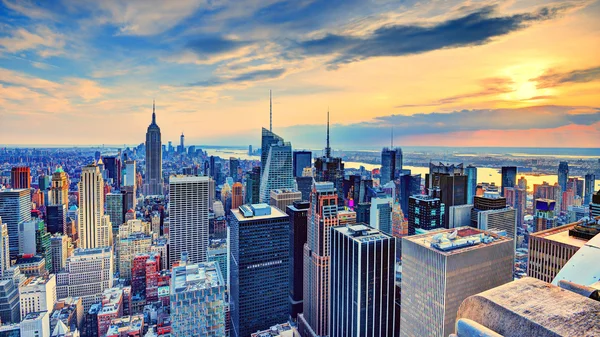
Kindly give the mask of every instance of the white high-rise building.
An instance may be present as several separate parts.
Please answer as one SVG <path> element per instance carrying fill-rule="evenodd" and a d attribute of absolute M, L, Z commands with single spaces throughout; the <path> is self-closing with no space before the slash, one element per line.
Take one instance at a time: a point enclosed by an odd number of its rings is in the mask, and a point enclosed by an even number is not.
<path fill-rule="evenodd" d="M 82 168 L 81 179 L 78 185 L 79 191 L 78 231 L 79 239 L 79 247 L 86 249 L 106 246 L 110 245 L 110 234 L 104 232 L 109 229 L 104 227 L 111 224 L 108 218 L 104 219 L 104 181 L 97 165 L 92 164 Z"/>
<path fill-rule="evenodd" d="M 50 313 L 46 311 L 41 312 L 36 312 L 28 314 L 20 323 L 20 335 L 23 336 L 48 337 L 51 337 L 50 326 Z"/>
<path fill-rule="evenodd" d="M 47 276 L 29 277 L 27 280 L 19 285 L 19 295 L 21 319 L 25 318 L 27 314 L 35 312 L 44 311 L 52 312 L 57 299 L 56 288 L 56 279 L 54 274 L 50 274 Z"/>
<path fill-rule="evenodd" d="M 125 163 L 125 170 L 123 182 L 123 186 L 133 186 L 137 187 L 136 184 L 136 161 L 134 160 L 127 160 Z"/>
<path fill-rule="evenodd" d="M 268 155 L 264 166 L 262 169 L 262 174 L 260 182 L 260 190 L 259 195 L 261 204 L 262 203 L 270 204 L 270 194 L 272 190 L 283 189 L 293 189 L 296 183 L 293 176 L 292 153 L 291 143 L 280 141 L 277 143 L 271 144 L 268 150 Z"/>
<path fill-rule="evenodd" d="M 171 176 L 169 180 L 170 189 L 169 216 L 170 220 L 169 225 L 169 247 L 170 265 L 179 260 L 182 252 L 188 252 L 188 262 L 191 264 L 199 263 L 207 261 L 207 257 L 209 226 L 209 178 L 205 176 L 187 176 L 179 175 L 177 176 Z"/>
<path fill-rule="evenodd" d="M 37 226 L 40 220 L 38 219 L 34 219 L 29 221 L 20 223 L 18 237 L 19 235 L 19 254 L 36 254 L 36 232 Z"/>
<path fill-rule="evenodd" d="M 81 297 L 82 299 L 85 312 L 87 312 L 92 304 L 101 301 L 104 290 L 113 286 L 114 260 L 112 247 L 100 247 L 102 248 L 86 249 L 77 248 L 67 260 L 65 270 L 56 274 L 57 282 L 57 298 L 61 299 L 69 297 Z"/>
<path fill-rule="evenodd" d="M 374 197 L 371 199 L 370 218 L 370 226 L 387 234 L 392 235 L 392 214 L 393 198 L 385 196 L 380 197 Z"/>
<path fill-rule="evenodd" d="M 10 268 L 11 263 L 10 258 L 10 252 L 9 239 L 8 228 L 7 224 L 3 223 L 1 217 L 0 219 L 0 250 L 0 276 L 2 276 L 6 270 Z"/>

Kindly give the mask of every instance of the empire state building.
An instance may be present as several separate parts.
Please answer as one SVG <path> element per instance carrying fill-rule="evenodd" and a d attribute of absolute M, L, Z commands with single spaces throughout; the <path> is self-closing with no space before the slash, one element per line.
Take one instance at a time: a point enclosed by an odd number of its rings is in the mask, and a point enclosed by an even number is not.
<path fill-rule="evenodd" d="M 146 165 L 145 176 L 144 193 L 147 195 L 163 195 L 162 159 L 162 151 L 161 134 L 159 126 L 156 123 L 155 106 L 153 101 L 152 123 L 148 127 L 146 135 L 146 154 L 145 161 Z"/>

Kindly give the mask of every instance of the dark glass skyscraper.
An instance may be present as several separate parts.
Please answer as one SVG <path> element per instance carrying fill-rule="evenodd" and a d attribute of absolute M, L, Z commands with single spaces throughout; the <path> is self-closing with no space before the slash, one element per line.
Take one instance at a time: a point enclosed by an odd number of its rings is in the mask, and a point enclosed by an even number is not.
<path fill-rule="evenodd" d="M 163 195 L 162 160 L 162 153 L 161 134 L 159 126 L 156 123 L 155 106 L 153 102 L 152 121 L 147 130 L 146 137 L 146 153 L 145 162 L 146 166 L 145 177 L 144 191 L 146 195 Z"/>
<path fill-rule="evenodd" d="M 441 204 L 440 199 L 425 195 L 416 195 L 409 198 L 408 207 L 408 235 L 415 235 L 417 228 L 428 230 L 436 229 L 444 227 L 442 223 L 444 209 Z"/>
<path fill-rule="evenodd" d="M 468 178 L 464 173 L 463 164 L 453 165 L 444 165 L 442 162 L 437 165 L 430 163 L 430 173 L 426 175 L 426 190 L 430 196 L 440 199 L 444 209 L 443 216 L 443 226 L 449 227 L 449 207 L 463 205 L 467 203 L 467 196 Z"/>
<path fill-rule="evenodd" d="M 477 183 L 477 168 L 474 166 L 470 165 L 465 168 L 465 173 L 467 176 L 467 204 L 473 204 L 474 200 L 474 196 L 476 195 Z"/>
<path fill-rule="evenodd" d="M 386 148 L 382 149 L 381 158 L 380 185 L 384 185 L 391 181 L 395 180 L 402 172 L 403 160 L 403 156 L 401 148 Z"/>
<path fill-rule="evenodd" d="M 413 175 L 410 174 L 400 175 L 400 192 L 399 194 L 400 198 L 399 202 L 403 213 L 408 215 L 408 204 L 410 196 L 417 195 L 421 194 L 421 174 Z"/>
<path fill-rule="evenodd" d="M 592 200 L 592 196 L 594 192 L 595 184 L 595 175 L 591 173 L 585 174 L 584 200 L 584 205 L 588 205 Z"/>
<path fill-rule="evenodd" d="M 46 211 L 46 216 L 47 230 L 52 234 L 58 233 L 63 234 L 67 232 L 65 229 L 66 225 L 67 217 L 67 210 L 65 204 L 58 204 L 56 205 L 51 205 L 47 206 Z"/>
<path fill-rule="evenodd" d="M 569 173 L 569 171 L 568 162 L 564 162 L 562 160 L 559 164 L 558 169 L 558 183 L 561 188 L 561 192 L 563 192 L 567 190 L 567 184 Z"/>
<path fill-rule="evenodd" d="M 108 173 L 108 178 L 112 179 L 112 184 L 116 189 L 120 189 L 121 183 L 121 162 L 119 156 L 106 156 L 102 158 L 105 168 Z"/>
<path fill-rule="evenodd" d="M 344 198 L 343 193 L 344 169 L 344 165 L 341 158 L 331 156 L 331 151 L 329 133 L 329 112 L 328 110 L 327 119 L 327 133 L 325 155 L 316 159 L 315 162 L 315 182 L 332 182 L 338 194 L 338 204 L 343 205 Z"/>
<path fill-rule="evenodd" d="M 298 314 L 303 312 L 303 279 L 304 255 L 303 253 L 304 245 L 307 241 L 307 218 L 310 205 L 309 201 L 296 201 L 291 205 L 287 206 L 286 213 L 288 214 L 290 223 L 290 235 L 289 233 L 290 248 L 289 253 L 290 257 L 289 280 L 289 287 L 290 313 L 293 320 L 296 320 Z"/>
<path fill-rule="evenodd" d="M 500 193 L 503 197 L 504 195 L 504 188 L 507 187 L 514 187 L 516 186 L 517 178 L 517 167 L 513 166 L 503 166 L 501 170 L 501 188 Z"/>
<path fill-rule="evenodd" d="M 238 173 L 238 168 L 240 164 L 240 163 L 239 159 L 232 157 L 229 160 L 229 166 L 230 176 L 233 178 L 234 182 L 235 182 L 239 180 Z"/>
<path fill-rule="evenodd" d="M 245 203 L 249 204 L 258 203 L 260 194 L 260 184 L 261 168 L 257 166 L 253 167 L 252 171 L 247 172 L 246 179 L 246 188 Z"/>
<path fill-rule="evenodd" d="M 301 177 L 303 173 L 304 168 L 311 167 L 312 165 L 312 152 L 308 151 L 293 151 L 293 161 L 294 177 Z"/>
<path fill-rule="evenodd" d="M 275 208 L 265 204 L 242 205 L 238 209 L 230 211 L 233 216 L 230 229 L 231 245 L 231 297 L 232 301 L 231 314 L 233 327 L 231 336 L 240 337 L 246 337 L 259 330 L 263 330 L 287 320 L 289 315 L 289 269 L 290 247 L 289 237 L 290 223 L 288 215 Z"/>

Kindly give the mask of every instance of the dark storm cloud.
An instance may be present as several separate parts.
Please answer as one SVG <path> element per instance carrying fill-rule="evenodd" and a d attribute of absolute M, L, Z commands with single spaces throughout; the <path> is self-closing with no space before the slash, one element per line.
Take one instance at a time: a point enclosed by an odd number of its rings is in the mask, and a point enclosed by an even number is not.
<path fill-rule="evenodd" d="M 533 22 L 548 20 L 554 18 L 572 7 L 569 3 L 553 7 L 545 7 L 531 13 L 525 13 L 506 16 L 497 15 L 494 6 L 485 7 L 460 17 L 432 25 L 419 24 L 407 25 L 384 25 L 366 36 L 359 36 L 328 34 L 323 37 L 299 42 L 291 48 L 307 56 L 314 55 L 336 55 L 329 63 L 329 68 L 336 68 L 338 65 L 381 56 L 398 56 L 423 53 L 441 49 L 480 45 L 490 42 L 493 38 L 526 28 Z"/>

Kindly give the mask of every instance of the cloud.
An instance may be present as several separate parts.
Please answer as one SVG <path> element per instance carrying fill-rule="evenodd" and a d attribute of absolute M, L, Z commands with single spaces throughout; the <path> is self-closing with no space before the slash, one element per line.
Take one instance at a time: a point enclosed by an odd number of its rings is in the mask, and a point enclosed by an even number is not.
<path fill-rule="evenodd" d="M 34 4 L 30 1 L 20 1 L 2 0 L 2 2 L 6 8 L 19 13 L 30 18 L 39 19 L 53 19 L 54 17 L 53 13 L 41 7 Z"/>
<path fill-rule="evenodd" d="M 208 2 L 203 0 L 181 0 L 173 1 L 151 0 L 105 0 L 93 3 L 98 5 L 101 15 L 96 17 L 99 23 L 108 23 L 118 28 L 118 34 L 125 35 L 150 36 L 162 33 L 169 30 L 174 27 L 182 21 L 195 13 L 202 6 L 209 7 Z M 82 6 L 87 7 L 92 5 L 83 3 Z M 94 12 L 95 8 L 86 8 L 86 9 Z"/>
<path fill-rule="evenodd" d="M 331 136 L 338 144 L 357 145 L 383 144 L 389 142 L 389 130 L 394 126 L 394 134 L 400 137 L 419 137 L 424 140 L 428 137 L 435 137 L 438 145 L 444 145 L 438 140 L 443 139 L 443 135 L 460 134 L 467 138 L 471 132 L 508 131 L 547 130 L 571 126 L 587 126 L 600 122 L 600 109 L 596 108 L 561 106 L 533 106 L 535 107 L 508 109 L 478 109 L 447 112 L 420 113 L 412 115 L 390 115 L 377 117 L 370 121 L 351 124 L 336 124 L 331 127 Z M 285 128 L 282 133 L 292 141 L 304 142 L 308 139 L 321 139 L 324 132 L 324 125 L 297 125 Z"/>
<path fill-rule="evenodd" d="M 23 28 L 19 28 L 11 32 L 12 33 L 8 36 L 0 38 L 0 51 L 3 50 L 10 53 L 15 53 L 23 51 L 28 51 L 32 50 L 36 51 L 38 55 L 45 58 L 64 54 L 65 39 L 63 35 L 55 32 L 45 26 L 38 26 L 31 30 Z"/>
<path fill-rule="evenodd" d="M 251 71 L 239 74 L 232 77 L 215 77 L 207 80 L 190 83 L 184 86 L 188 86 L 211 87 L 218 86 L 230 83 L 249 82 L 261 81 L 273 79 L 278 78 L 284 75 L 286 71 L 284 68 L 277 68 L 273 69 L 264 69 Z"/>
<path fill-rule="evenodd" d="M 461 17 L 434 24 L 422 24 L 402 25 L 390 24 L 379 27 L 372 32 L 361 36 L 354 35 L 328 34 L 322 37 L 301 41 L 290 48 L 307 56 L 326 55 L 332 55 L 336 56 L 328 63 L 331 70 L 342 64 L 354 62 L 374 57 L 389 56 L 398 56 L 423 53 L 435 50 L 479 45 L 489 43 L 493 38 L 505 35 L 525 28 L 534 22 L 550 20 L 570 10 L 576 5 L 564 4 L 553 7 L 544 7 L 534 12 L 501 16 L 496 14 L 496 7 L 492 6 L 484 7 Z"/>
<path fill-rule="evenodd" d="M 186 47 L 190 49 L 200 55 L 210 55 L 221 54 L 235 50 L 240 48 L 249 44 L 250 42 L 246 41 L 242 41 L 221 37 L 199 37 L 201 38 L 196 38 L 187 42 Z"/>
<path fill-rule="evenodd" d="M 466 99 L 484 97 L 511 92 L 514 91 L 513 86 L 514 82 L 511 78 L 499 77 L 497 78 L 489 78 L 485 79 L 480 82 L 483 88 L 481 90 L 464 94 L 450 96 L 442 98 L 432 102 L 421 104 L 408 104 L 395 106 L 395 108 L 424 107 L 429 106 L 436 106 L 455 103 Z M 530 98 L 530 100 L 541 99 L 542 98 Z"/>
<path fill-rule="evenodd" d="M 586 69 L 576 70 L 568 72 L 558 72 L 554 70 L 548 70 L 545 74 L 531 80 L 537 82 L 537 88 L 549 88 L 559 86 L 566 83 L 584 83 L 589 82 L 596 81 L 600 80 L 600 66 Z"/>

